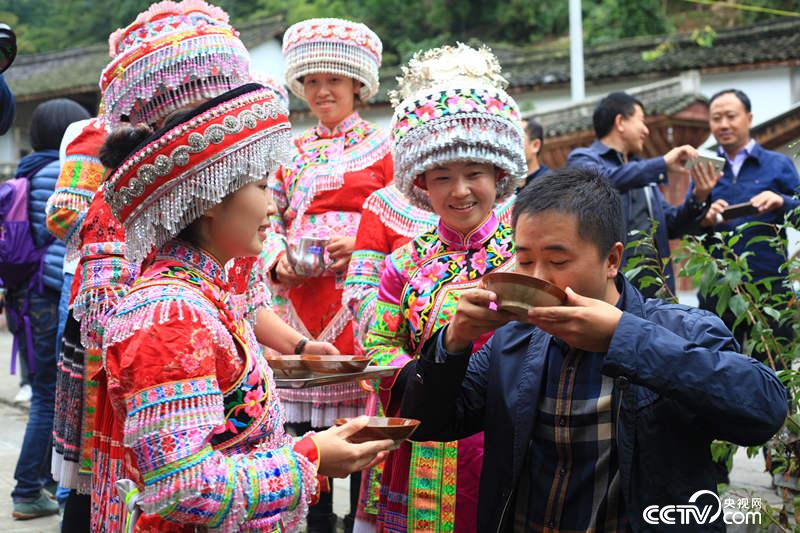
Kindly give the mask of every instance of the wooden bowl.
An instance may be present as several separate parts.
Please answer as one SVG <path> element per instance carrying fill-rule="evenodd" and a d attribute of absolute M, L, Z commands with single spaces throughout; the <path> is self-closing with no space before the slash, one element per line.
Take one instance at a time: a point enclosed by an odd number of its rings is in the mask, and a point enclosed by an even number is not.
<path fill-rule="evenodd" d="M 370 361 L 370 357 L 351 355 L 302 355 L 303 363 L 307 369 L 314 373 L 321 374 L 334 374 L 355 373 L 363 371 L 369 365 Z"/>
<path fill-rule="evenodd" d="M 311 371 L 307 367 L 301 355 L 268 355 L 266 358 L 268 364 L 272 370 L 275 378 L 280 379 L 289 379 L 310 377 Z"/>
<path fill-rule="evenodd" d="M 527 311 L 535 307 L 563 306 L 567 298 L 566 293 L 557 287 L 543 280 L 518 273 L 503 272 L 488 274 L 482 280 L 487 289 L 497 294 L 497 306 L 499 310 L 507 311 L 521 318 L 527 317 Z"/>
<path fill-rule="evenodd" d="M 349 442 L 358 443 L 387 439 L 395 441 L 402 441 L 408 439 L 415 431 L 420 424 L 419 420 L 414 419 L 391 417 L 380 417 L 374 416 L 369 418 L 369 424 L 348 438 Z M 348 418 L 340 418 L 335 421 L 335 425 L 340 426 L 352 419 Z"/>

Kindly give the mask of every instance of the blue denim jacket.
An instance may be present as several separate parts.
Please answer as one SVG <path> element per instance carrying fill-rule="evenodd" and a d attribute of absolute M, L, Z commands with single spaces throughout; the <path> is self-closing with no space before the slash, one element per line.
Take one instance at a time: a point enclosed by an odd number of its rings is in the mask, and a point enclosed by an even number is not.
<path fill-rule="evenodd" d="M 641 160 L 630 157 L 628 163 L 624 162 L 620 153 L 597 140 L 590 147 L 574 149 L 568 156 L 567 165 L 591 169 L 608 179 L 621 195 L 626 225 L 630 219 L 631 201 L 629 194 L 630 190 L 646 187 L 650 189 L 652 198 L 651 211 L 652 218 L 659 223 L 655 236 L 657 252 L 661 258 L 670 258 L 669 239 L 678 238 L 686 234 L 697 230 L 699 222 L 706 210 L 707 204 L 697 204 L 689 191 L 682 205 L 675 207 L 667 202 L 657 185 L 666 179 L 667 167 L 663 157 Z M 671 263 L 666 266 L 667 284 L 674 293 L 675 289 L 673 269 Z M 627 232 L 639 228 L 627 228 Z"/>
<path fill-rule="evenodd" d="M 607 352 L 602 372 L 616 379 L 611 401 L 617 417 L 616 434 L 622 493 L 633 531 L 652 531 L 641 516 L 646 506 L 686 504 L 690 496 L 701 489 L 717 492 L 709 445 L 715 438 L 749 446 L 764 443 L 781 427 L 787 412 L 787 392 L 771 369 L 739 352 L 737 343 L 719 318 L 700 309 L 646 299 L 621 276 L 616 281 L 622 288 L 622 317 Z M 510 508 L 536 421 L 537 404 L 541 397 L 546 356 L 553 337 L 528 324 L 513 322 L 497 330 L 486 346 L 472 355 L 448 354 L 443 362 L 436 362 L 442 329 L 424 345 L 420 359 L 406 366 L 400 376 L 406 385 L 400 416 L 416 418 L 422 422 L 413 438 L 422 441 L 453 441 L 484 430 L 485 449 L 478 507 L 478 532 L 507 531 Z M 691 527 L 692 531 L 726 531 L 720 519 L 717 523 Z"/>

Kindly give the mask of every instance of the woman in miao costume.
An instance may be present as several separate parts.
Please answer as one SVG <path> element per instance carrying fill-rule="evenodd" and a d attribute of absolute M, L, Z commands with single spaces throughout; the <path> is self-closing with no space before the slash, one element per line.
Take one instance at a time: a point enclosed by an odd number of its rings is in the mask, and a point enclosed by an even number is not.
<path fill-rule="evenodd" d="M 273 92 L 251 83 L 224 94 L 188 112 L 179 114 L 154 134 L 140 128 L 127 134 L 115 133 L 104 147 L 104 162 L 112 171 L 102 194 L 124 228 L 127 259 L 135 265 L 149 257 L 136 281 L 107 321 L 103 337 L 104 372 L 97 417 L 98 446 L 108 437 L 124 441 L 122 453 L 99 456 L 94 465 L 95 494 L 106 496 L 93 519 L 94 531 L 119 531 L 123 519 L 126 531 L 194 531 L 199 528 L 222 531 L 279 531 L 296 526 L 318 491 L 317 474 L 342 475 L 380 460 L 391 440 L 352 445 L 345 438 L 365 425 L 362 418 L 341 427 L 297 439 L 284 433 L 282 412 L 272 376 L 249 322 L 231 302 L 230 283 L 224 266 L 236 257 L 258 255 L 269 232 L 269 216 L 275 211 L 267 179 L 289 152 L 290 129 L 285 108 L 276 104 Z M 125 511 L 108 497 L 120 487 Z"/>
<path fill-rule="evenodd" d="M 274 220 L 276 235 L 265 248 L 265 260 L 272 273 L 273 308 L 290 325 L 312 339 L 332 342 L 342 354 L 353 354 L 354 348 L 350 313 L 342 304 L 342 288 L 364 202 L 372 192 L 387 185 L 392 180 L 392 167 L 388 134 L 360 117 L 355 107 L 358 102 L 365 101 L 377 92 L 382 46 L 380 39 L 363 24 L 337 19 L 311 19 L 292 25 L 284 35 L 283 50 L 286 62 L 286 81 L 290 91 L 307 102 L 318 123 L 295 138 L 291 163 L 280 169 L 274 184 L 274 195 L 279 210 Z M 338 384 L 318 388 L 280 391 L 288 423 L 297 425 L 298 431 L 328 426 L 340 417 L 350 417 L 364 413 L 367 394 L 358 384 Z M 331 239 L 325 251 L 326 270 L 317 277 L 300 277 L 293 268 L 288 253 L 297 247 L 303 237 Z M 332 531 L 332 494 L 327 491 L 308 517 L 312 531 Z M 359 488 L 355 478 L 351 484 L 353 500 Z"/>
<path fill-rule="evenodd" d="M 395 183 L 414 205 L 436 212 L 440 218 L 437 228 L 417 237 L 388 256 L 379 287 L 374 320 L 364 344 L 375 365 L 393 365 L 400 369 L 395 377 L 381 380 L 378 392 L 384 412 L 389 416 L 397 414 L 406 378 L 413 373 L 415 359 L 425 341 L 453 316 L 460 293 L 477 285 L 485 274 L 511 270 L 515 262 L 511 228 L 500 222 L 492 208 L 512 193 L 515 179 L 526 171 L 517 104 L 503 91 L 504 83 L 497 60 L 486 48 L 476 50 L 461 44 L 418 53 L 403 70 L 398 92 L 392 96 L 395 107 L 392 132 L 394 141 Z M 378 518 L 378 531 L 474 531 L 479 477 L 483 450 L 482 434 L 452 443 L 405 443 L 384 462 Z"/>
<path fill-rule="evenodd" d="M 343 301 L 353 316 L 353 328 L 356 353 L 364 353 L 364 340 L 375 315 L 375 307 L 380 279 L 384 268 L 386 256 L 411 240 L 435 227 L 440 219 L 434 212 L 414 206 L 393 183 L 371 194 L 364 204 L 352 256 L 344 286 Z M 356 533 L 373 529 L 377 514 L 383 464 L 362 473 L 355 529 Z M 510 225 L 515 195 L 511 195 L 495 207 L 499 221 Z M 366 410 L 367 415 L 383 415 L 377 395 L 370 389 Z"/>
<path fill-rule="evenodd" d="M 353 326 L 355 346 L 357 353 L 364 353 L 363 343 L 374 314 L 375 302 L 381 275 L 383 271 L 386 256 L 412 239 L 433 228 L 438 224 L 439 218 L 434 212 L 420 208 L 410 202 L 394 183 L 374 192 L 365 201 L 344 286 L 343 302 L 349 309 L 354 320 Z M 497 205 L 495 212 L 499 220 L 510 226 L 515 195 L 511 195 Z"/>
<path fill-rule="evenodd" d="M 356 353 L 364 353 L 363 343 L 374 316 L 379 283 L 384 268 L 386 256 L 414 238 L 437 226 L 439 217 L 433 212 L 414 205 L 392 184 L 369 195 L 364 205 L 361 218 L 343 292 L 343 302 L 349 309 L 354 319 L 353 326 Z M 362 475 L 355 532 L 363 531 L 376 521 L 381 478 L 383 465 L 378 465 Z M 515 195 L 511 195 L 495 207 L 499 221 L 510 225 Z M 383 415 L 377 396 L 371 388 L 365 411 L 367 415 Z"/>
<path fill-rule="evenodd" d="M 67 148 L 66 159 L 55 194 L 48 201 L 48 228 L 67 242 L 68 256 L 80 259 L 70 301 L 74 312 L 68 320 L 59 368 L 56 409 L 58 422 L 54 427 L 54 475 L 63 485 L 74 489 L 65 508 L 64 530 L 82 532 L 89 529 L 89 497 L 92 468 L 92 440 L 97 384 L 93 377 L 100 366 L 103 327 L 109 312 L 126 292 L 138 273 L 138 267 L 125 259 L 124 231 L 111 213 L 102 195 L 95 195 L 106 171 L 99 159 L 99 151 L 110 130 L 128 121 L 158 127 L 168 115 L 194 103 L 199 103 L 243 84 L 253 77 L 249 72 L 249 55 L 224 11 L 201 0 L 157 2 L 137 16 L 133 23 L 111 35 L 109 44 L 112 60 L 101 75 L 102 115 L 88 124 Z M 242 258 L 230 266 L 231 284 L 236 293 L 233 304 L 245 307 L 248 318 L 254 319 L 256 312 L 266 312 L 268 291 L 255 258 Z M 289 329 L 277 336 L 272 327 L 271 342 L 294 346 L 300 336 Z M 285 98 L 285 88 L 273 82 L 268 87 Z"/>
<path fill-rule="evenodd" d="M 86 126 L 67 148 L 65 164 L 47 208 L 49 230 L 67 242 L 69 259 L 79 259 L 70 299 L 72 310 L 65 329 L 56 394 L 57 423 L 54 427 L 54 476 L 63 485 L 73 489 L 65 511 L 64 531 L 87 531 L 89 522 L 88 497 L 80 497 L 89 493 L 92 468 L 92 440 L 97 384 L 93 377 L 101 365 L 101 337 L 105 318 L 132 282 L 139 269 L 124 258 L 124 233 L 100 195 L 95 195 L 106 171 L 99 159 L 99 151 L 109 132 L 126 121 L 157 126 L 170 114 L 185 106 L 211 98 L 246 82 L 249 77 L 249 55 L 224 11 L 201 0 L 157 2 L 138 15 L 130 25 L 113 33 L 109 39 L 109 53 L 112 59 L 101 75 L 101 115 Z"/>
<path fill-rule="evenodd" d="M 353 318 L 353 333 L 356 353 L 364 353 L 363 343 L 369 326 L 373 319 L 378 286 L 386 256 L 415 237 L 436 226 L 438 218 L 435 214 L 412 205 L 395 186 L 391 184 L 371 194 L 364 203 L 353 252 L 344 286 L 343 303 L 350 311 Z M 372 469 L 362 473 L 354 531 L 360 533 L 373 530 L 377 515 L 382 465 L 378 465 Z M 365 411 L 367 415 L 383 415 L 376 395 L 370 388 Z"/>

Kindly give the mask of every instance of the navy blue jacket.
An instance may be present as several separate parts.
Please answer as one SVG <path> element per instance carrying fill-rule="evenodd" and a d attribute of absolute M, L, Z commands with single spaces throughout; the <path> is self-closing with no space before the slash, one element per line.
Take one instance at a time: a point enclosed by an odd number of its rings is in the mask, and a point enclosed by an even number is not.
<path fill-rule="evenodd" d="M 531 184 L 531 181 L 537 178 L 550 172 L 551 169 L 545 165 L 540 163 L 539 168 L 535 171 L 527 176 L 526 179 L 525 185 Z"/>
<path fill-rule="evenodd" d="M 782 426 L 787 412 L 787 393 L 773 371 L 756 360 L 738 353 L 738 345 L 720 318 L 702 310 L 652 299 L 646 300 L 621 275 L 616 282 L 622 290 L 622 317 L 610 345 L 602 372 L 616 379 L 611 401 L 616 414 L 616 433 L 623 497 L 633 531 L 654 530 L 643 522 L 642 511 L 649 505 L 686 504 L 690 496 L 700 489 L 717 491 L 709 449 L 712 440 L 719 439 L 747 446 L 764 443 Z M 451 355 L 442 363 L 434 362 L 441 330 L 424 345 L 420 359 L 406 374 L 406 387 L 400 415 L 422 420 L 413 440 L 453 441 L 484 430 L 485 450 L 480 486 L 477 530 L 483 532 L 506 531 L 513 511 L 510 507 L 533 432 L 551 336 L 528 324 L 513 322 L 497 330 L 488 343 L 473 356 Z M 716 524 L 692 527 L 691 531 L 726 531 L 721 519 Z"/>
<path fill-rule="evenodd" d="M 35 242 L 37 246 L 50 242 L 43 259 L 43 281 L 46 287 L 60 292 L 63 284 L 63 263 L 66 251 L 63 241 L 57 239 L 53 239 L 46 226 L 46 203 L 54 191 L 56 183 L 60 173 L 60 164 L 57 160 L 49 163 L 35 174 L 30 180 L 29 217 Z"/>
<path fill-rule="evenodd" d="M 773 224 L 783 223 L 785 215 L 800 205 L 800 201 L 796 196 L 800 182 L 796 168 L 790 158 L 783 154 L 765 149 L 756 143 L 742 165 L 738 176 L 734 178 L 729 161 L 725 163 L 722 177 L 711 193 L 711 201 L 724 198 L 730 205 L 748 202 L 753 197 L 767 189 L 784 196 L 784 205 L 782 209 L 754 216 L 742 217 L 714 227 L 712 231 L 730 231 L 736 226 L 749 222 L 758 221 Z M 779 275 L 779 268 L 787 259 L 785 250 L 777 251 L 769 243 L 764 241 L 747 245 L 752 238 L 761 235 L 772 237 L 769 241 L 774 241 L 775 232 L 771 227 L 749 227 L 733 248 L 739 256 L 746 250 L 754 253 L 746 259 L 755 279 Z"/>
<path fill-rule="evenodd" d="M 60 292 L 63 281 L 63 264 L 65 253 L 65 244 L 59 240 L 54 240 L 46 226 L 46 203 L 54 191 L 56 183 L 60 173 L 60 166 L 57 150 L 43 150 L 26 155 L 20 162 L 15 173 L 15 177 L 23 177 L 29 179 L 28 214 L 34 245 L 38 248 L 46 246 L 42 268 L 42 278 L 44 286 Z"/>
<path fill-rule="evenodd" d="M 669 239 L 678 238 L 686 234 L 697 230 L 699 222 L 705 213 L 707 204 L 697 204 L 690 191 L 682 205 L 675 207 L 667 202 L 657 185 L 665 180 L 667 175 L 667 168 L 663 156 L 641 161 L 630 157 L 628 163 L 623 162 L 621 154 L 596 139 L 590 147 L 574 149 L 568 156 L 567 166 L 591 169 L 608 179 L 621 194 L 623 211 L 627 225 L 630 218 L 631 200 L 628 192 L 633 189 L 648 187 L 652 192 L 652 218 L 659 222 L 655 237 L 655 243 L 660 258 L 670 258 Z M 676 292 L 672 266 L 670 262 L 665 269 L 668 285 L 671 291 Z M 627 232 L 639 228 L 625 228 Z"/>

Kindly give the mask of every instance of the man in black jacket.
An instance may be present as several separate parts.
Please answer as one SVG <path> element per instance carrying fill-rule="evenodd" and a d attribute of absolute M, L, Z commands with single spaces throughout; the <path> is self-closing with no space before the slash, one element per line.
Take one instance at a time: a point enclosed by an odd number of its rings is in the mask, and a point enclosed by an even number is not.
<path fill-rule="evenodd" d="M 525 120 L 524 126 L 525 140 L 525 154 L 528 172 L 523 185 L 529 184 L 533 179 L 550 171 L 549 167 L 540 161 L 540 155 L 544 142 L 544 127 L 532 117 Z"/>
<path fill-rule="evenodd" d="M 534 180 L 517 198 L 514 214 L 518 272 L 541 278 L 567 291 L 565 306 L 531 309 L 524 322 L 512 321 L 506 312 L 496 310 L 497 295 L 483 288 L 463 293 L 452 321 L 427 342 L 418 361 L 400 375 L 408 381 L 401 414 L 423 421 L 413 439 L 451 441 L 484 431 L 485 449 L 478 508 L 477 531 L 649 531 L 663 529 L 667 521 L 657 513 L 662 506 L 687 505 L 693 495 L 699 514 L 674 518 L 692 531 L 725 531 L 724 515 L 716 491 L 709 445 L 714 438 L 749 446 L 764 443 L 781 427 L 787 411 L 786 391 L 770 368 L 740 353 L 738 345 L 719 318 L 700 309 L 645 299 L 619 272 L 625 234 L 619 195 L 606 180 L 585 169 L 560 169 Z M 472 342 L 484 333 L 497 329 L 484 348 L 472 355 Z"/>

